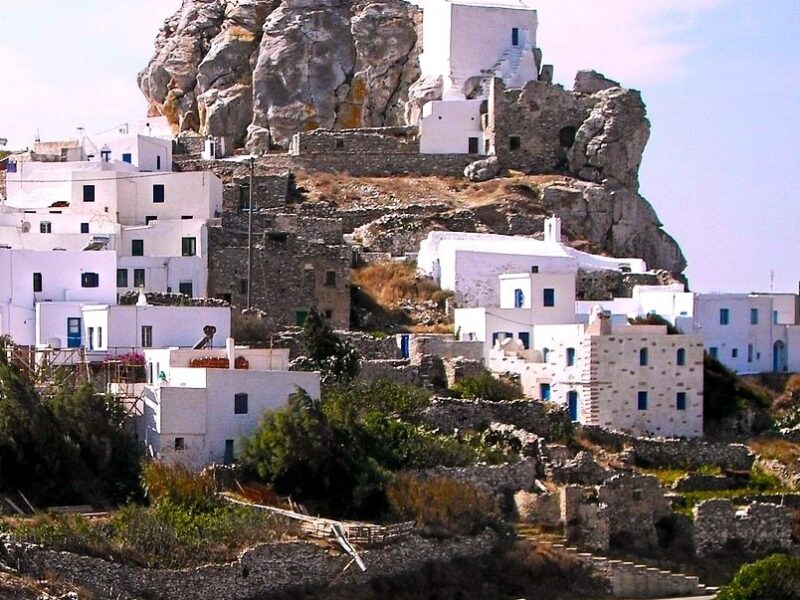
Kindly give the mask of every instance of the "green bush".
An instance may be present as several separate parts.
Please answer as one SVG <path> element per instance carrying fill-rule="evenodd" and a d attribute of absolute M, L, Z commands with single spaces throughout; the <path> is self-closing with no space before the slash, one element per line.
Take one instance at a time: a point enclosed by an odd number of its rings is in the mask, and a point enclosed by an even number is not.
<path fill-rule="evenodd" d="M 149 501 L 155 505 L 165 503 L 181 506 L 190 511 L 199 512 L 211 510 L 219 506 L 220 501 L 216 495 L 216 490 L 214 478 L 210 473 L 197 473 L 182 464 L 168 464 L 156 461 L 145 463 L 142 469 L 142 486 Z"/>
<path fill-rule="evenodd" d="M 723 587 L 717 596 L 717 600 L 800 600 L 800 560 L 789 556 L 776 554 L 750 564 L 742 566 L 729 584 Z"/>
<path fill-rule="evenodd" d="M 408 474 L 400 474 L 390 486 L 387 493 L 392 510 L 396 517 L 415 521 L 429 533 L 467 535 L 476 533 L 493 521 L 497 514 L 493 501 L 488 495 L 471 484 L 458 481 L 446 476 L 423 478 Z"/>
<path fill-rule="evenodd" d="M 749 403 L 764 407 L 769 406 L 770 402 L 763 394 L 745 383 L 733 372 L 708 354 L 704 355 L 704 421 L 717 420 L 732 415 L 743 408 Z"/>
<path fill-rule="evenodd" d="M 517 399 L 522 397 L 521 389 L 519 387 L 498 379 L 488 372 L 485 372 L 477 377 L 465 378 L 453 385 L 451 389 L 462 398 L 477 399 L 481 399 L 491 401 L 500 401 Z"/>

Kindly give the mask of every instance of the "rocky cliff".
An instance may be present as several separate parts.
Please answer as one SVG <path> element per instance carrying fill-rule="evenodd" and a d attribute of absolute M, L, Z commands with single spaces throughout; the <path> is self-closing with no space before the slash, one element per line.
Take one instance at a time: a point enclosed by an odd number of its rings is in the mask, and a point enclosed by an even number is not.
<path fill-rule="evenodd" d="M 139 86 L 149 102 L 151 114 L 165 114 L 176 129 L 229 138 L 238 147 L 246 142 L 253 149 L 266 149 L 270 143 L 285 147 L 294 132 L 323 127 L 345 128 L 402 124 L 409 87 L 418 77 L 419 38 L 417 33 L 421 17 L 417 8 L 401 0 L 370 2 L 359 0 L 185 0 L 177 13 L 167 20 L 157 36 L 155 52 L 148 66 L 138 75 Z"/>

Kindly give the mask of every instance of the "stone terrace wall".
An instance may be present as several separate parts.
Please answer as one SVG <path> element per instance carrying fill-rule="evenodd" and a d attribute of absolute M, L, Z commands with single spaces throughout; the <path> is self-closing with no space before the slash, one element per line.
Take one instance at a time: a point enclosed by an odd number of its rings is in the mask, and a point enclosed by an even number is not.
<path fill-rule="evenodd" d="M 406 360 L 391 359 L 389 360 L 362 360 L 360 363 L 360 369 L 358 375 L 358 380 L 367 382 L 384 381 L 390 381 L 403 384 L 417 384 L 419 376 L 419 366 L 410 365 Z"/>
<path fill-rule="evenodd" d="M 400 352 L 394 337 L 376 337 L 366 333 L 354 331 L 337 330 L 335 333 L 354 347 L 363 360 L 385 360 L 400 359 Z M 275 347 L 290 348 L 290 358 L 295 358 L 304 354 L 304 337 L 303 330 L 298 327 L 278 332 L 273 340 Z"/>
<path fill-rule="evenodd" d="M 792 546 L 791 534 L 792 522 L 791 510 L 787 507 L 772 504 L 756 503 L 739 510 L 728 499 L 715 499 L 702 502 L 694 508 L 694 536 L 696 552 L 700 556 L 705 556 L 742 551 L 751 554 L 761 555 L 774 551 L 789 551 Z"/>
<path fill-rule="evenodd" d="M 96 590 L 105 596 L 123 600 L 146 598 L 165 600 L 185 600 L 188 596 L 218 600 L 244 600 L 306 587 L 328 587 L 333 580 L 343 584 L 364 583 L 375 577 L 396 575 L 417 570 L 430 562 L 448 562 L 456 558 L 475 558 L 489 554 L 498 542 L 496 534 L 488 530 L 477 536 L 443 540 L 426 539 L 415 535 L 402 542 L 360 553 L 368 569 L 363 573 L 354 565 L 344 571 L 351 558 L 307 542 L 264 544 L 245 551 L 236 562 L 184 570 L 161 570 L 122 565 L 95 558 L 47 550 L 37 546 L 19 544 L 6 540 L 0 547 L 0 560 L 37 576 L 49 572 Z"/>
<path fill-rule="evenodd" d="M 562 430 L 572 424 L 568 414 L 563 406 L 550 403 L 526 400 L 495 402 L 479 400 L 466 400 L 447 398 L 436 398 L 420 417 L 422 421 L 445 432 L 451 432 L 456 429 L 481 429 L 493 422 L 509 424 L 544 437 L 550 437 L 553 431 Z"/>
<path fill-rule="evenodd" d="M 459 481 L 471 483 L 491 495 L 507 493 L 514 493 L 521 490 L 527 491 L 531 489 L 537 476 L 538 468 L 537 461 L 531 458 L 527 458 L 515 463 L 492 466 L 488 465 L 478 465 L 467 467 L 439 467 L 420 472 L 422 476 L 429 477 L 443 475 Z"/>
<path fill-rule="evenodd" d="M 294 134 L 289 151 L 293 155 L 307 155 L 333 153 L 361 154 L 366 153 L 388 153 L 392 154 L 419 153 L 420 146 L 416 127 L 386 127 L 379 128 L 341 129 L 337 130 L 325 129 L 319 129 Z"/>
<path fill-rule="evenodd" d="M 476 361 L 483 361 L 483 342 L 477 341 L 460 341 L 451 335 L 413 335 L 410 339 L 410 359 L 412 363 L 418 363 L 422 356 L 428 354 L 437 356 L 443 359 L 461 357 Z"/>

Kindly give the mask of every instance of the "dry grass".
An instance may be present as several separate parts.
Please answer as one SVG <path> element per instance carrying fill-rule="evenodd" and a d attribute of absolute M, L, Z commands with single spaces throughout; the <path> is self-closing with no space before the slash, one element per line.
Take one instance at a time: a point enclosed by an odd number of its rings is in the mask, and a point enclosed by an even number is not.
<path fill-rule="evenodd" d="M 770 460 L 776 460 L 786 465 L 796 469 L 800 468 L 800 443 L 797 443 L 781 439 L 762 438 L 750 440 L 747 445 L 755 452 L 764 458 Z"/>
<path fill-rule="evenodd" d="M 352 271 L 352 282 L 360 287 L 366 293 L 382 306 L 386 308 L 396 308 L 403 300 L 418 303 L 433 301 L 439 305 L 448 295 L 431 279 L 417 277 L 415 266 L 410 263 L 398 262 L 370 264 Z"/>

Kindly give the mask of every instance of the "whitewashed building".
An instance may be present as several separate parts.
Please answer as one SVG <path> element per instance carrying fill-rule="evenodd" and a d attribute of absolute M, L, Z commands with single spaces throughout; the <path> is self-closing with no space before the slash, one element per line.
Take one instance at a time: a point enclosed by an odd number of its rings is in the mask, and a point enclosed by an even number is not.
<path fill-rule="evenodd" d="M 225 348 L 218 350 L 190 350 L 173 348 L 145 351 L 149 383 L 144 388 L 144 410 L 140 434 L 150 455 L 196 468 L 212 463 L 233 462 L 241 446 L 241 439 L 255 430 L 264 411 L 282 407 L 290 395 L 300 388 L 316 399 L 320 398 L 320 373 L 288 371 L 289 349 L 255 349 L 236 347 L 230 338 Z M 208 367 L 215 362 L 224 368 Z"/>
<path fill-rule="evenodd" d="M 442 100 L 429 102 L 423 106 L 420 124 L 420 148 L 422 153 L 461 153 L 486 154 L 490 150 L 483 134 L 480 109 L 482 101 L 488 98 L 487 77 L 500 77 L 508 87 L 522 87 L 525 83 L 539 78 L 541 54 L 536 48 L 537 14 L 531 3 L 524 0 L 428 0 L 424 6 L 423 23 L 423 51 L 420 57 L 422 75 L 425 80 L 442 82 Z"/>

